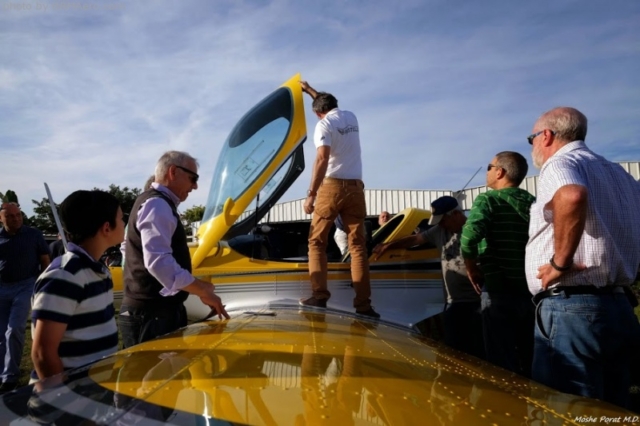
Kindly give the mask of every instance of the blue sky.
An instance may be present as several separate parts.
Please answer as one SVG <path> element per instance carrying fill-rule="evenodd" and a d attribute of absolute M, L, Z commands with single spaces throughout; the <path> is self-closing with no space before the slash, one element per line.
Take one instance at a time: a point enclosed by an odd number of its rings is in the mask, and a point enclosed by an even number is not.
<path fill-rule="evenodd" d="M 201 186 L 181 207 L 205 203 L 218 152 L 234 124 L 248 109 L 297 72 L 317 89 L 334 92 L 342 108 L 354 111 L 360 122 L 365 180 L 367 188 L 459 189 L 480 166 L 486 165 L 497 151 L 517 150 L 530 159 L 530 148 L 525 139 L 539 114 L 559 105 L 575 106 L 589 117 L 588 146 L 612 160 L 640 161 L 640 1 L 484 1 L 480 2 L 343 0 L 317 2 L 217 0 L 213 1 L 115 0 L 88 1 L 0 0 L 0 191 L 15 190 L 27 215 L 32 213 L 31 199 L 41 200 L 45 195 L 42 183 L 48 181 L 57 202 L 76 189 L 107 188 L 109 184 L 141 188 L 162 152 L 170 149 L 187 150 L 200 160 Z M 305 146 L 307 169 L 282 200 L 304 198 L 315 150 L 309 139 Z M 307 122 L 309 138 L 316 123 L 307 98 Z M 485 173 L 479 173 L 469 186 L 483 185 Z"/>

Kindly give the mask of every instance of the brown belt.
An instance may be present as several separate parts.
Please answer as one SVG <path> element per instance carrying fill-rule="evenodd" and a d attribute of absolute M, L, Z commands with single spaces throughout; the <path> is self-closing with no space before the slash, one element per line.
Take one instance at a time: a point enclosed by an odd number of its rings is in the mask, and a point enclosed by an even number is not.
<path fill-rule="evenodd" d="M 361 179 L 341 179 L 329 177 L 325 177 L 323 180 L 323 184 L 335 184 L 344 186 L 357 185 L 363 184 Z"/>

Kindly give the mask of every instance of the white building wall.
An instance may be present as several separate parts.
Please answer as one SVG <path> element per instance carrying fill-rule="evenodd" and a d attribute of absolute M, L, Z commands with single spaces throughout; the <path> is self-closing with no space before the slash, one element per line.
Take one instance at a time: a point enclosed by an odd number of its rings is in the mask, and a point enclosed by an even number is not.
<path fill-rule="evenodd" d="M 385 210 L 391 213 L 396 213 L 408 207 L 414 207 L 428 210 L 432 201 L 444 195 L 454 195 L 452 190 L 409 190 L 375 189 L 364 189 L 368 215 L 376 215 Z M 308 220 L 312 217 L 303 212 L 304 198 L 275 205 L 261 222 L 281 222 L 303 220 Z M 487 190 L 486 185 L 465 189 L 460 196 L 462 208 L 466 211 L 470 209 L 476 197 Z M 621 166 L 637 180 L 640 180 L 640 162 L 618 162 Z M 535 196 L 537 187 L 537 176 L 528 176 L 520 186 Z"/>

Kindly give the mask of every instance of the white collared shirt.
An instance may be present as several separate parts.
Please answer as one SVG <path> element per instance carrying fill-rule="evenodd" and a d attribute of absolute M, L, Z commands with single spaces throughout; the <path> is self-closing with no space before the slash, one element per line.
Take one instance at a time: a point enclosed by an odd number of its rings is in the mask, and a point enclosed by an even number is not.
<path fill-rule="evenodd" d="M 541 291 L 541 281 L 536 277 L 539 267 L 548 263 L 554 252 L 553 211 L 544 208 L 552 199 L 559 188 L 572 184 L 584 186 L 588 191 L 587 213 L 585 229 L 573 259 L 575 263 L 581 263 L 587 266 L 586 270 L 563 275 L 561 285 L 592 285 L 598 287 L 609 285 L 627 285 L 634 282 L 640 263 L 640 184 L 618 164 L 611 162 L 589 150 L 583 141 L 573 141 L 560 149 L 544 163 L 539 174 L 536 201 L 531 207 L 531 219 L 529 229 L 529 239 L 526 249 L 526 272 L 529 289 L 533 295 Z"/>

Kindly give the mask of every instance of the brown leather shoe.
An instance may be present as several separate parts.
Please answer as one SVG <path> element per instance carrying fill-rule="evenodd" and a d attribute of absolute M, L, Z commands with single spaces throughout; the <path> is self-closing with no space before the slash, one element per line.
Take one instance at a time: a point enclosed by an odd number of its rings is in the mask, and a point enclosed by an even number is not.
<path fill-rule="evenodd" d="M 327 299 L 318 299 L 312 296 L 311 297 L 304 299 L 299 299 L 299 304 L 305 306 L 321 308 L 326 308 L 327 304 Z"/>

